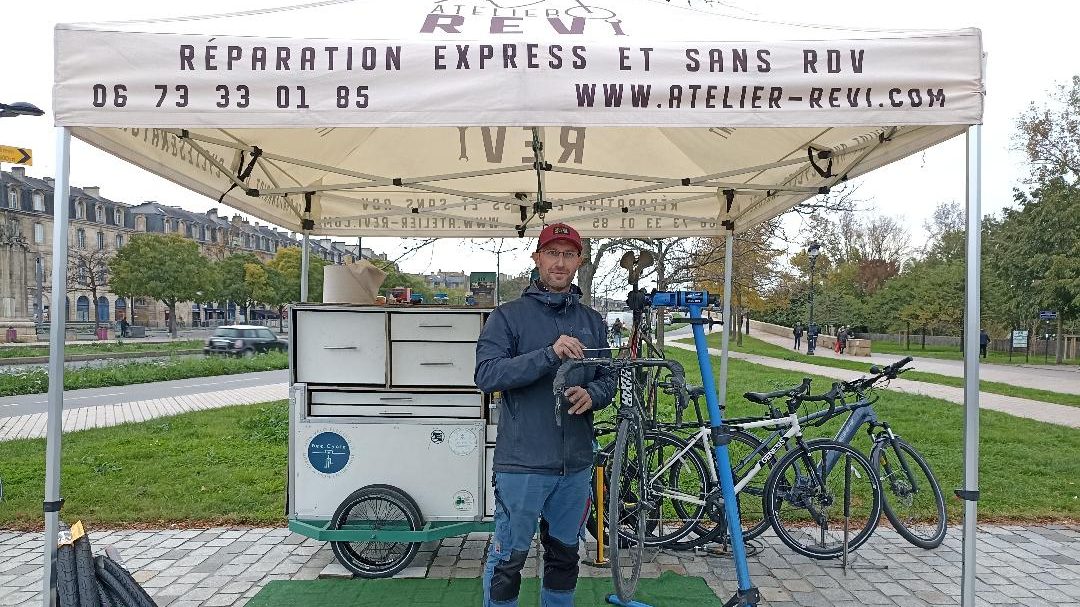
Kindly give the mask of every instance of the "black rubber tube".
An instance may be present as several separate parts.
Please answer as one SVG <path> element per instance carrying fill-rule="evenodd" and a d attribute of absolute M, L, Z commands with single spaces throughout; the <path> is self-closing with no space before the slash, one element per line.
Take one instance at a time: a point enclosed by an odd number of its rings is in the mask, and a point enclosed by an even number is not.
<path fill-rule="evenodd" d="M 100 599 L 95 567 L 89 537 L 85 535 L 74 541 L 74 549 L 77 572 L 76 576 L 80 607 L 102 607 Z"/>
<path fill-rule="evenodd" d="M 76 559 L 74 547 L 70 544 L 64 544 L 58 547 L 56 561 L 57 597 L 60 607 L 80 607 L 78 591 Z"/>

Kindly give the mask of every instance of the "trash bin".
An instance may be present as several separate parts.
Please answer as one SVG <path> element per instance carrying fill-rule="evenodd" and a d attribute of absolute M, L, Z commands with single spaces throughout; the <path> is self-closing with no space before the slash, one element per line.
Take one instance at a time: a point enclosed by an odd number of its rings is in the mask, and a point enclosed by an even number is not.
<path fill-rule="evenodd" d="M 6 331 L 6 342 L 16 342 L 18 338 L 18 333 L 16 329 L 12 327 L 8 327 Z"/>
<path fill-rule="evenodd" d="M 95 336 L 96 334 L 96 339 L 101 340 L 108 340 L 109 336 L 108 333 L 109 331 L 108 327 L 100 326 L 96 328 Z"/>
<path fill-rule="evenodd" d="M 146 338 L 146 327 L 142 326 L 130 325 L 128 330 L 129 332 L 129 337 L 134 338 Z"/>

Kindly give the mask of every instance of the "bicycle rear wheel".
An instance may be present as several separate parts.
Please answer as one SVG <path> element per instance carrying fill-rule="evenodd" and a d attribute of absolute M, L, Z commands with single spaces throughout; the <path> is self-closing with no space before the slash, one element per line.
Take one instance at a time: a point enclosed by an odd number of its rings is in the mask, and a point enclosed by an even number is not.
<path fill-rule="evenodd" d="M 928 463 L 916 449 L 898 437 L 891 438 L 887 437 L 875 444 L 871 454 L 871 463 L 881 482 L 884 512 L 894 529 L 911 544 L 926 549 L 932 549 L 941 545 L 947 532 L 946 506 L 940 486 Z"/>
<path fill-rule="evenodd" d="M 608 534 L 610 561 L 615 592 L 621 601 L 630 603 L 636 590 L 640 577 L 645 537 L 646 511 L 645 500 L 645 482 L 639 462 L 643 454 L 643 436 L 637 420 L 627 417 L 619 422 L 615 448 L 612 459 L 611 488 L 612 493 L 608 500 L 608 530 L 613 531 Z M 623 537 L 634 538 L 625 545 L 621 541 Z"/>
<path fill-rule="evenodd" d="M 763 507 L 778 537 L 795 552 L 814 559 L 832 559 L 842 556 L 846 537 L 849 551 L 854 551 L 869 539 L 876 527 L 881 513 L 881 489 L 870 463 L 859 451 L 845 444 L 823 439 L 808 442 L 792 450 L 780 460 L 766 482 Z M 845 531 L 845 509 L 848 513 Z"/>

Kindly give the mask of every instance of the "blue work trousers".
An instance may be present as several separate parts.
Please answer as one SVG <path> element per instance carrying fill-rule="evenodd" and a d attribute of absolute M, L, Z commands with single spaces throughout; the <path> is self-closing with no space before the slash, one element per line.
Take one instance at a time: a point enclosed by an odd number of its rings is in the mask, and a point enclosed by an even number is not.
<path fill-rule="evenodd" d="M 495 530 L 483 575 L 484 607 L 518 607 L 518 597 L 521 581 L 521 573 L 539 523 L 541 545 L 544 549 L 544 571 L 541 593 L 542 607 L 573 607 L 579 566 L 579 534 L 591 504 L 591 467 L 581 471 L 562 475 L 495 472 Z"/>

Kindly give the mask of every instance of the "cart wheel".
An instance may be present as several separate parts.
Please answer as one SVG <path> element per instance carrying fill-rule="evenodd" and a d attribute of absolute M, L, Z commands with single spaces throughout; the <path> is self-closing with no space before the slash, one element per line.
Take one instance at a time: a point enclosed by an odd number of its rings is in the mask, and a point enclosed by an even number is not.
<path fill-rule="evenodd" d="M 389 485 L 376 484 L 364 487 L 350 494 L 337 509 L 331 521 L 331 528 L 340 529 L 348 525 L 360 525 L 376 530 L 418 531 L 424 526 L 418 504 L 402 490 Z M 358 576 L 364 578 L 389 578 L 407 567 L 419 550 L 420 542 L 346 541 L 330 542 L 332 550 L 341 564 Z"/>

